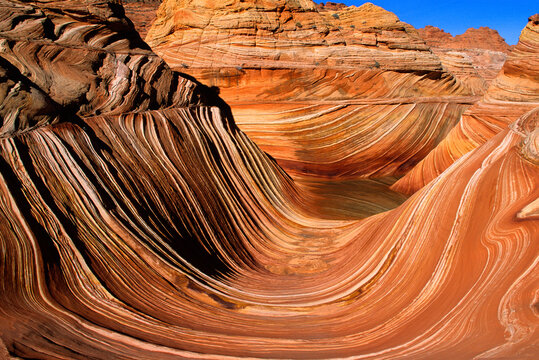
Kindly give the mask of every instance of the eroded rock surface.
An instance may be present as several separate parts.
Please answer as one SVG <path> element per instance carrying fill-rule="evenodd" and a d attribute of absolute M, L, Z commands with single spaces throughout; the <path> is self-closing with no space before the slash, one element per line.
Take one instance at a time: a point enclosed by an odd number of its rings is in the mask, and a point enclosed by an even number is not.
<path fill-rule="evenodd" d="M 60 76 L 54 70 L 96 64 L 90 60 L 73 63 L 69 57 L 24 56 L 24 67 L 10 62 L 15 58 L 1 55 L 2 109 L 13 112 L 13 101 L 21 105 L 21 125 L 0 137 L 0 356 L 39 359 L 96 359 L 359 358 L 433 359 L 454 358 L 533 359 L 537 357 L 537 256 L 539 165 L 538 110 L 530 112 L 460 159 L 450 168 L 395 209 L 359 221 L 352 205 L 331 219 L 318 199 L 296 182 L 237 127 L 226 105 L 205 88 L 172 72 L 168 67 L 134 67 L 130 61 L 144 55 L 148 65 L 162 61 L 142 45 L 131 46 L 139 40 L 115 3 L 93 2 L 3 2 L 0 19 L 9 18 L 20 5 L 31 15 L 10 23 L 13 30 L 37 17 L 70 25 L 69 39 L 86 55 L 100 48 L 86 44 L 115 33 L 107 55 L 131 70 L 124 94 L 142 93 L 155 86 L 149 103 L 128 102 L 137 97 L 123 95 L 124 102 L 101 99 L 112 104 L 105 114 L 95 115 L 99 100 L 79 100 L 86 110 L 68 109 L 42 78 Z M 77 80 L 89 88 L 103 67 L 98 65 Z M 170 97 L 152 97 L 164 90 L 171 91 Z M 178 80 L 175 86 L 161 79 L 169 77 Z"/>
<path fill-rule="evenodd" d="M 201 102 L 195 83 L 170 70 L 167 64 L 153 53 L 140 37 L 124 14 L 123 8 L 117 3 L 95 2 L 89 7 L 86 2 L 44 1 L 37 3 L 17 1 L 0 1 L 0 6 L 3 16 L 0 20 L 0 65 L 6 79 L 1 96 L 4 123 L 0 128 L 0 136 L 10 136 L 30 129 L 59 121 L 62 116 L 89 116 L 103 114 L 118 114 L 131 111 L 157 109 L 178 105 Z M 30 123 L 28 111 L 35 113 Z M 31 99 L 33 106 L 25 106 Z"/>
<path fill-rule="evenodd" d="M 425 28 L 417 29 L 423 39 L 425 39 L 428 45 L 439 48 L 456 49 L 482 49 L 507 53 L 510 51 L 510 47 L 495 29 L 491 29 L 487 27 L 474 28 L 470 28 L 462 34 L 454 36 L 434 26 L 426 26 Z"/>
<path fill-rule="evenodd" d="M 533 15 L 523 30 L 518 43 L 509 56 L 502 69 L 485 94 L 481 101 L 475 104 L 463 114 L 461 121 L 437 147 L 409 173 L 394 185 L 394 189 L 407 193 L 412 193 L 439 175 L 457 159 L 465 154 L 481 145 L 511 124 L 522 115 L 539 107 L 539 28 L 538 15 Z"/>
<path fill-rule="evenodd" d="M 126 15 L 133 23 L 137 32 L 139 33 L 142 38 L 146 37 L 147 33 L 156 17 L 156 12 L 162 0 L 123 0 L 123 6 L 125 10 Z"/>
<path fill-rule="evenodd" d="M 167 0 L 159 8 L 157 19 L 147 37 L 149 43 L 174 69 L 192 75 L 206 85 L 219 88 L 221 96 L 231 107 L 238 125 L 264 150 L 270 154 L 297 180 L 307 177 L 352 179 L 389 177 L 403 175 L 432 149 L 456 123 L 464 110 L 476 100 L 442 65 L 412 26 L 402 22 L 393 14 L 369 3 L 356 7 L 319 11 L 312 1 L 233 1 L 219 2 Z"/>
<path fill-rule="evenodd" d="M 483 94 L 487 89 L 489 85 L 499 72 L 511 50 L 511 48 L 499 34 L 496 30 L 491 29 L 487 27 L 474 28 L 470 28 L 464 34 L 454 36 L 434 26 L 427 26 L 418 30 L 420 35 L 432 49 L 435 54 L 439 56 L 444 66 L 460 80 L 467 87 L 476 94 Z"/>

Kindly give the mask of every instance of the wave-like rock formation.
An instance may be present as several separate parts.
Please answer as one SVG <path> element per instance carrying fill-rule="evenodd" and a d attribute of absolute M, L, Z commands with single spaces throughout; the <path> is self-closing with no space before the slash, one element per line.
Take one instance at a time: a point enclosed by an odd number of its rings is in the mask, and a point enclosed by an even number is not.
<path fill-rule="evenodd" d="M 428 26 L 417 30 L 421 36 L 431 48 L 435 54 L 439 56 L 444 66 L 475 94 L 482 94 L 487 90 L 489 85 L 497 75 L 501 69 L 511 49 L 497 31 L 486 27 L 481 27 L 477 29 L 471 28 L 462 34 L 454 37 L 450 34 L 434 26 Z"/>
<path fill-rule="evenodd" d="M 483 98 L 464 113 L 460 122 L 436 148 L 412 170 L 396 183 L 392 187 L 401 192 L 411 194 L 435 178 L 451 165 L 458 158 L 481 145 L 508 126 L 525 113 L 539 107 L 539 15 L 535 15 L 529 18 L 529 22 L 522 32 L 518 43 L 511 53 L 498 76 L 494 80 Z"/>
<path fill-rule="evenodd" d="M 5 86 L 0 94 L 3 108 L 19 102 L 21 110 L 15 133 L 6 131 L 0 139 L 0 356 L 38 359 L 209 359 L 244 358 L 471 359 L 537 359 L 538 307 L 539 164 L 539 110 L 530 112 L 475 150 L 462 157 L 444 173 L 393 210 L 361 220 L 354 219 L 351 206 L 338 219 L 325 216 L 327 208 L 298 185 L 279 166 L 236 127 L 229 108 L 209 90 L 173 72 L 142 43 L 116 3 L 97 1 L 1 1 L 2 28 L 35 33 L 39 23 L 70 39 L 72 47 L 52 39 L 6 37 L 12 48 L 32 46 L 41 53 L 15 60 L 9 51 L 0 55 Z M 74 83 L 92 90 L 107 89 L 97 101 L 92 94 L 77 98 L 80 109 L 47 86 L 75 65 L 82 73 Z M 115 60 L 110 68 L 92 60 L 94 52 Z M 75 48 L 87 56 L 73 63 L 67 55 Z M 107 79 L 106 69 L 118 75 Z M 107 102 L 107 111 L 96 113 Z M 90 87 L 100 75 L 99 86 Z"/>
<path fill-rule="evenodd" d="M 288 0 L 210 2 L 195 0 L 167 0 L 159 7 L 157 18 L 147 37 L 148 44 L 174 69 L 191 75 L 206 85 L 219 88 L 220 95 L 231 107 L 239 127 L 293 176 L 297 179 L 304 177 L 355 179 L 401 176 L 430 152 L 458 121 L 462 112 L 477 99 L 450 74 L 443 69 L 439 59 L 429 49 L 413 27 L 400 21 L 395 15 L 369 3 L 359 7 L 349 7 L 336 11 L 328 9 L 320 12 L 311 0 L 294 1 Z"/>
<path fill-rule="evenodd" d="M 123 8 L 117 3 L 100 2 L 87 9 L 85 2 L 43 1 L 39 6 L 20 1 L 0 1 L 0 7 L 3 16 L 0 20 L 0 73 L 3 79 L 1 96 L 3 102 L 0 112 L 4 120 L 0 125 L 0 137 L 10 136 L 42 126 L 56 123 L 64 117 L 119 114 L 131 111 L 148 110 L 203 102 L 202 95 L 194 82 L 172 71 L 164 61 L 153 53 L 133 28 L 131 22 L 123 16 Z"/>

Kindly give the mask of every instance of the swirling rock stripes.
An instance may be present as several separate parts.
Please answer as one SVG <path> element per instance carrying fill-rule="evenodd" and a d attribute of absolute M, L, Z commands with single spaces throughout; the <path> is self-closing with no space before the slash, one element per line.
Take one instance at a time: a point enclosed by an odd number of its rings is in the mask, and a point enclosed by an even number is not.
<path fill-rule="evenodd" d="M 434 103 L 420 103 L 416 98 L 413 103 L 405 104 L 397 102 L 390 105 L 371 103 L 358 105 L 345 101 L 327 105 L 305 104 L 301 102 L 281 103 L 277 107 L 273 104 L 232 104 L 233 111 L 239 127 L 265 151 L 271 154 L 285 170 L 296 178 L 300 176 L 311 176 L 329 178 L 381 178 L 389 176 L 402 176 L 416 163 L 428 154 L 459 120 L 459 115 L 465 105 L 449 102 L 440 104 L 436 98 Z M 418 122 L 424 122 L 421 128 L 417 126 Z"/>
<path fill-rule="evenodd" d="M 40 126 L 60 121 L 62 116 L 69 115 L 89 116 L 103 114 L 112 114 L 193 104 L 208 103 L 197 84 L 171 71 L 169 67 L 150 50 L 133 28 L 132 24 L 123 14 L 123 10 L 114 3 L 98 2 L 88 7 L 89 2 L 45 2 L 33 3 L 18 1 L 0 1 L 0 55 L 3 63 L 9 64 L 10 82 L 17 81 L 17 88 L 23 86 L 17 97 L 13 95 L 14 87 L 6 94 L 2 92 L 3 112 L 14 107 L 8 102 L 14 102 L 28 110 L 19 113 L 15 110 L 2 114 L 4 121 L 1 131 L 2 136 L 13 135 Z M 31 96 L 35 104 L 35 124 L 28 124 L 26 111 L 31 111 L 31 107 L 25 104 L 24 96 Z M 46 115 L 48 108 L 56 109 L 56 114 Z"/>
<path fill-rule="evenodd" d="M 307 216 L 293 183 L 213 107 L 91 118 L 84 126 L 61 124 L 2 141 L 2 225 L 6 230 L 1 243 L 9 252 L 4 268 L 3 296 L 11 299 L 3 309 L 2 337 L 10 352 L 23 356 L 42 357 L 44 353 L 73 358 L 91 357 L 160 358 L 227 356 L 280 357 L 315 357 L 406 358 L 445 357 L 456 352 L 462 357 L 489 355 L 533 354 L 533 334 L 539 322 L 533 311 L 533 285 L 539 279 L 533 270 L 538 248 L 533 236 L 539 229 L 537 220 L 516 220 L 516 214 L 537 198 L 539 167 L 522 156 L 523 135 L 534 143 L 536 134 L 526 127 L 532 116 L 516 125 L 517 132 L 504 131 L 479 149 L 467 155 L 397 209 L 362 221 L 329 221 Z M 15 268 L 26 263 L 35 264 L 21 272 Z M 516 334 L 505 340 L 504 330 Z"/>
<path fill-rule="evenodd" d="M 437 147 L 412 170 L 391 187 L 395 190 L 408 194 L 413 193 L 439 175 L 457 159 L 466 153 L 484 143 L 489 139 L 514 122 L 521 116 L 539 106 L 539 78 L 538 74 L 539 64 L 538 58 L 539 46 L 539 23 L 536 16 L 530 18 L 528 23 L 522 32 L 519 42 L 512 52 L 502 69 L 482 99 L 465 112 L 458 124 Z"/>
<path fill-rule="evenodd" d="M 284 1 L 215 3 L 171 0 L 162 3 L 147 38 L 148 43 L 172 68 L 193 76 L 204 84 L 215 89 L 230 106 L 240 128 L 294 177 L 335 178 L 351 181 L 360 179 L 402 176 L 429 153 L 457 122 L 464 110 L 476 101 L 473 92 L 443 68 L 439 58 L 430 51 L 413 27 L 400 21 L 394 14 L 372 4 L 319 12 L 311 1 Z M 330 105 L 341 108 L 332 113 Z"/>
<path fill-rule="evenodd" d="M 328 194 L 332 206 L 323 202 L 330 183 L 339 187 L 348 181 L 297 176 L 295 180 L 235 125 L 232 109 L 201 85 L 180 87 L 186 94 L 175 104 L 162 99 L 153 110 L 137 103 L 124 113 L 76 113 L 55 100 L 30 75 L 14 65 L 5 77 L 8 89 L 21 82 L 20 103 L 43 91 L 46 107 L 24 108 L 28 121 L 11 134 L 6 131 L 0 139 L 0 355 L 39 359 L 182 359 L 273 358 L 443 359 L 498 358 L 533 359 L 537 357 L 539 254 L 537 207 L 539 183 L 539 108 L 527 114 L 463 156 L 411 197 L 378 196 L 368 199 L 383 212 L 364 218 L 362 199 L 340 203 L 339 192 Z M 290 103 L 276 123 L 292 133 L 303 120 L 316 129 L 309 136 L 338 142 L 355 125 L 345 118 L 348 113 L 371 114 L 370 105 L 386 115 L 404 110 L 419 117 L 441 103 L 451 112 L 451 94 L 410 99 L 404 104 L 391 102 L 392 98 L 366 97 L 353 104 L 337 99 L 307 104 L 317 115 L 305 120 L 304 104 Z M 83 22 L 93 19 L 110 30 L 119 24 L 99 17 L 114 11 L 117 2 L 39 2 L 41 10 L 25 2 L 31 20 L 54 7 L 52 18 Z M 125 83 L 121 77 L 116 85 L 133 94 L 145 86 L 144 82 Z M 442 89 L 454 82 L 446 77 L 428 77 L 423 80 Z M 275 120 L 277 109 L 261 107 L 259 115 Z M 364 181 L 362 186 L 385 187 L 387 178 Z M 137 74 L 143 69 L 131 63 L 137 77 L 155 79 L 159 74 Z M 34 60 L 27 58 L 27 66 L 52 76 Z M 333 116 L 329 124 L 316 122 L 317 116 Z M 41 114 L 53 117 L 59 112 L 60 120 L 42 121 Z M 204 107 L 197 91 L 214 103 Z M 390 137 L 397 126 L 378 134 Z M 270 139 L 270 134 L 259 133 L 260 139 Z M 131 53 L 122 64 L 137 58 Z M 361 183 L 352 178 L 350 188 Z M 242 126 L 251 124 L 246 115 Z"/>

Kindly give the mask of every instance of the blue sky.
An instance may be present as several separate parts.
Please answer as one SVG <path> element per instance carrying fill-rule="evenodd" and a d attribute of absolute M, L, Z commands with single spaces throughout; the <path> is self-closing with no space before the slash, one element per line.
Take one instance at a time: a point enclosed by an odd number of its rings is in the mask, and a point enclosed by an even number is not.
<path fill-rule="evenodd" d="M 462 34 L 467 29 L 471 27 L 477 28 L 484 25 L 497 30 L 509 45 L 517 44 L 521 30 L 526 26 L 528 17 L 539 12 L 539 0 L 436 0 L 400 0 L 371 0 L 370 2 L 396 14 L 400 20 L 419 28 L 429 25 L 436 26 L 454 35 Z M 368 1 L 354 0 L 332 0 L 337 2 L 358 6 Z M 314 1 L 318 3 L 327 1 Z"/>

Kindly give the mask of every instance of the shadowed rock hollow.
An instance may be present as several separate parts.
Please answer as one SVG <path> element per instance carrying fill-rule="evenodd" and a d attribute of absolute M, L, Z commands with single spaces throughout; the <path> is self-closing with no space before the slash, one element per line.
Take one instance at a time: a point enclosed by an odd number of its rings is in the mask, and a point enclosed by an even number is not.
<path fill-rule="evenodd" d="M 127 17 L 132 20 L 136 30 L 144 39 L 148 31 L 156 17 L 156 12 L 162 0 L 123 0 L 122 2 Z"/>
<path fill-rule="evenodd" d="M 1 1 L 0 6 L 0 74 L 3 86 L 0 90 L 0 311 L 0 356 L 39 359 L 222 359 L 232 358 L 487 359 L 533 359 L 537 357 L 537 257 L 538 251 L 539 109 L 531 110 L 457 161 L 446 171 L 391 210 L 360 220 L 356 206 L 322 204 L 318 195 L 293 179 L 236 126 L 229 107 L 209 89 L 173 71 L 143 43 L 117 2 L 89 1 Z M 431 81 L 443 90 L 448 82 L 445 75 Z M 522 44 L 531 44 L 528 30 L 523 31 Z M 350 199 L 329 196 L 333 203 Z M 525 66 L 525 56 L 515 63 Z"/>

